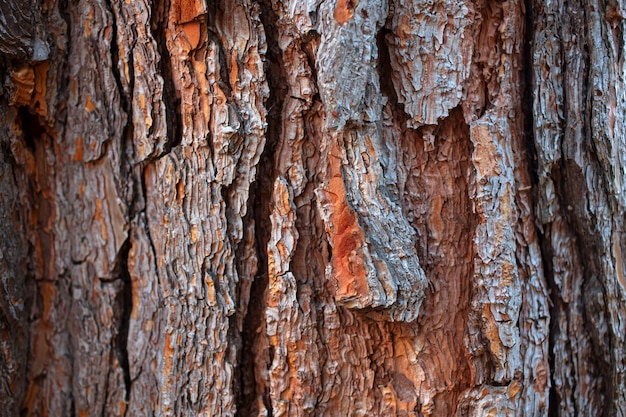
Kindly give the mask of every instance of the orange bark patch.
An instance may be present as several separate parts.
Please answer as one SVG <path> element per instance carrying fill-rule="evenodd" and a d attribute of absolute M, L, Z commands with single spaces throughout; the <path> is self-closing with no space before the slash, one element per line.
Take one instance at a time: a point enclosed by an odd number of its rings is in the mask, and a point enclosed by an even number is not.
<path fill-rule="evenodd" d="M 338 285 L 337 296 L 341 298 L 348 298 L 360 295 L 368 291 L 366 280 L 366 272 L 363 261 L 362 246 L 364 239 L 363 233 L 359 226 L 355 215 L 351 208 L 344 203 L 343 208 L 337 207 L 341 211 L 337 214 L 333 215 L 333 219 L 343 227 L 343 232 L 333 235 L 333 265 Z"/>
<path fill-rule="evenodd" d="M 185 23 L 190 22 L 194 20 L 205 13 L 204 2 L 200 0 L 181 0 L 176 2 L 180 8 L 180 12 L 179 23 Z"/>
<path fill-rule="evenodd" d="M 34 88 L 35 82 L 35 76 L 32 67 L 28 66 L 24 66 L 12 73 L 11 77 L 15 90 L 11 98 L 11 105 L 26 106 L 30 103 Z"/>
<path fill-rule="evenodd" d="M 174 349 L 171 343 L 171 334 L 168 332 L 165 333 L 164 350 L 163 354 L 164 360 L 164 366 L 163 373 L 168 379 L 171 374 L 173 358 L 174 353 Z"/>
<path fill-rule="evenodd" d="M 354 11 L 358 4 L 358 0 L 338 0 L 334 12 L 334 17 L 337 22 L 342 25 L 353 18 Z"/>
<path fill-rule="evenodd" d="M 488 304 L 484 304 L 482 310 L 484 320 L 485 318 L 484 324 L 485 334 L 489 342 L 490 347 L 490 351 L 498 358 L 503 358 L 504 356 L 503 349 L 501 341 L 498 327 L 490 305 Z"/>
<path fill-rule="evenodd" d="M 86 103 L 85 106 L 85 110 L 88 112 L 94 111 L 96 107 L 92 100 L 92 96 L 91 95 L 87 95 Z"/>
<path fill-rule="evenodd" d="M 34 67 L 34 92 L 32 104 L 36 113 L 45 118 L 47 118 L 47 106 L 46 102 L 47 82 L 47 78 L 49 67 L 49 61 L 44 61 Z"/>
<path fill-rule="evenodd" d="M 93 21 L 94 17 L 94 8 L 90 9 L 86 17 L 85 22 L 85 37 L 89 36 L 91 32 L 91 22 Z"/>
<path fill-rule="evenodd" d="M 331 202 L 332 209 L 331 220 L 334 233 L 331 237 L 333 245 L 333 255 L 332 264 L 338 288 L 336 295 L 339 301 L 369 293 L 366 278 L 366 269 L 364 265 L 362 248 L 365 240 L 363 231 L 359 225 L 357 215 L 347 202 L 345 188 L 340 167 L 341 159 L 331 152 L 330 161 L 331 180 L 329 182 L 329 191 L 332 197 Z"/>
<path fill-rule="evenodd" d="M 29 411 L 25 415 L 31 415 L 35 407 L 35 402 L 39 396 L 39 390 L 40 390 L 39 386 L 35 384 L 35 379 L 31 379 L 27 392 L 26 396 L 23 402 L 23 408 Z"/>
<path fill-rule="evenodd" d="M 237 53 L 234 49 L 231 55 L 231 70 L 229 76 L 231 85 L 234 86 L 238 85 L 239 76 L 238 69 L 239 68 L 237 58 Z"/>
<path fill-rule="evenodd" d="M 491 135 L 487 126 L 483 124 L 479 124 L 472 127 L 472 135 L 475 142 L 474 154 L 473 156 L 474 162 L 481 176 L 486 177 L 494 176 L 500 174 L 497 162 L 497 150 L 495 142 Z"/>
<path fill-rule="evenodd" d="M 108 240 L 108 233 L 105 221 L 103 215 L 103 208 L 102 199 L 96 197 L 95 202 L 95 207 L 94 220 L 99 222 L 100 224 L 101 237 L 106 241 Z"/>
<path fill-rule="evenodd" d="M 125 415 L 127 404 L 125 401 L 119 401 L 118 405 L 119 407 L 119 415 Z"/>
<path fill-rule="evenodd" d="M 411 21 L 407 15 L 402 15 L 400 18 L 400 22 L 397 29 L 396 33 L 399 38 L 401 42 L 407 42 L 411 38 L 412 34 Z"/>
<path fill-rule="evenodd" d="M 139 283 L 137 282 L 138 278 L 133 274 L 131 277 L 131 288 L 132 300 L 131 319 L 137 319 L 138 315 L 139 308 L 138 307 L 140 302 L 139 297 Z M 136 271 L 136 265 L 138 261 L 136 257 L 136 242 L 132 242 L 132 246 L 129 252 L 128 257 L 128 263 L 130 271 Z"/>
<path fill-rule="evenodd" d="M 74 161 L 82 161 L 84 156 L 83 142 L 82 137 L 77 137 L 75 145 Z"/>
<path fill-rule="evenodd" d="M 195 21 L 193 22 L 189 22 L 182 25 L 183 30 L 190 44 L 192 50 L 198 47 L 200 39 L 201 31 L 201 27 L 200 22 Z"/>
<path fill-rule="evenodd" d="M 177 202 L 179 207 L 182 207 L 183 199 L 185 195 L 185 184 L 183 180 L 179 180 L 176 187 L 177 191 Z"/>
<path fill-rule="evenodd" d="M 609 5 L 606 9 L 605 16 L 606 20 L 611 23 L 611 25 L 615 28 L 616 25 L 620 22 L 626 18 L 621 10 L 617 7 L 613 5 Z"/>

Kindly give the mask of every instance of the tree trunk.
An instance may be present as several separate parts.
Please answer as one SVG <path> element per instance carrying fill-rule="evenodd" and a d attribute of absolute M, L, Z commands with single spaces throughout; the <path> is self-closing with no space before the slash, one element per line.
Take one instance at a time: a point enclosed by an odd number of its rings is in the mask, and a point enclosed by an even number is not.
<path fill-rule="evenodd" d="M 0 121 L 0 277 L 0 415 L 7 416 L 375 416 L 626 416 L 626 273 L 622 253 L 626 248 L 626 129 L 625 2 L 621 0 L 215 0 L 70 0 L 12 1 L 0 3 Z"/>

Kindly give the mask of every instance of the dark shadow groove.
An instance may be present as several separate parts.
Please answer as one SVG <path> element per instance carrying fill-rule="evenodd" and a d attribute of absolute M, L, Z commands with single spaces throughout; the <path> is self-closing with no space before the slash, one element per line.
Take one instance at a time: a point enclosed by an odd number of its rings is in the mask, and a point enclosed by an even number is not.
<path fill-rule="evenodd" d="M 259 328 L 263 327 L 265 319 L 265 293 L 269 282 L 268 273 L 267 245 L 269 240 L 271 228 L 270 220 L 272 191 L 275 177 L 275 158 L 276 148 L 280 138 L 282 126 L 282 109 L 287 90 L 282 53 L 278 45 L 278 30 L 276 24 L 278 17 L 274 12 L 270 0 L 259 3 L 261 11 L 260 18 L 266 35 L 267 51 L 265 58 L 265 71 L 269 87 L 270 95 L 266 103 L 267 113 L 266 143 L 257 167 L 256 181 L 250 186 L 249 215 L 255 224 L 255 249 L 258 259 L 258 270 L 250 289 L 248 309 L 244 313 L 241 335 L 241 347 L 238 360 L 238 384 L 236 388 L 237 406 L 236 417 L 242 417 L 258 413 L 259 398 L 270 416 L 274 415 L 269 397 L 269 387 L 264 387 L 255 372 L 255 365 L 258 361 L 259 349 Z M 267 363 L 271 363 L 271 358 L 267 357 Z"/>
<path fill-rule="evenodd" d="M 128 348 L 128 337 L 130 321 L 133 306 L 132 303 L 132 283 L 128 267 L 128 258 L 131 246 L 130 239 L 127 238 L 120 249 L 118 256 L 118 262 L 115 269 L 115 273 L 122 282 L 122 285 L 116 297 L 116 303 L 120 312 L 119 315 L 118 331 L 114 343 L 115 350 L 123 375 L 125 390 L 125 400 L 129 402 L 132 386 L 130 372 Z"/>
<path fill-rule="evenodd" d="M 163 153 L 155 156 L 161 156 L 166 154 L 181 143 L 182 139 L 182 127 L 181 100 L 177 95 L 172 72 L 169 50 L 167 48 L 167 41 L 166 28 L 168 23 L 167 19 L 171 5 L 170 0 L 164 0 L 155 7 L 151 16 L 151 27 L 160 57 L 159 62 L 159 69 L 164 81 L 163 90 L 163 101 L 166 111 L 167 141 L 165 144 Z"/>

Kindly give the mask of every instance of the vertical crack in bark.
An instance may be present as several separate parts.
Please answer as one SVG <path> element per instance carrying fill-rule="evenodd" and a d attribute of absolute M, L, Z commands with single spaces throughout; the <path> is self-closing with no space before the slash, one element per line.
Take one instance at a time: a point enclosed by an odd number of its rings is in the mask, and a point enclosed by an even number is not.
<path fill-rule="evenodd" d="M 167 16 L 171 4 L 169 0 L 165 0 L 153 9 L 151 16 L 151 23 L 152 31 L 160 57 L 160 74 L 163 78 L 164 82 L 163 89 L 163 103 L 166 109 L 167 129 L 167 136 L 168 140 L 165 146 L 164 154 L 168 153 L 182 141 L 182 127 L 181 100 L 177 96 L 172 70 L 169 51 L 167 47 L 167 36 L 165 28 L 167 27 Z"/>
<path fill-rule="evenodd" d="M 534 123 L 533 108 L 533 68 L 532 64 L 533 38 L 535 32 L 534 19 L 532 11 L 532 0 L 524 0 L 525 16 L 525 29 L 522 53 L 522 62 L 525 64 L 521 70 L 522 74 L 521 81 L 521 103 L 524 122 L 524 130 L 523 135 L 526 139 L 525 148 L 528 153 L 527 161 L 529 162 L 529 173 L 533 189 L 536 189 L 539 183 L 537 171 L 537 152 L 533 130 Z M 532 193 L 532 200 L 536 206 L 536 193 Z"/>
<path fill-rule="evenodd" d="M 258 164 L 256 180 L 251 186 L 250 195 L 250 217 L 255 221 L 255 249 L 259 260 L 257 273 L 251 285 L 248 309 L 244 314 L 241 338 L 241 351 L 239 363 L 239 387 L 237 395 L 237 417 L 257 414 L 260 400 L 267 411 L 269 417 L 273 415 L 269 394 L 269 387 L 265 387 L 256 374 L 256 369 L 259 365 L 257 355 L 266 353 L 258 351 L 262 348 L 259 338 L 263 335 L 265 316 L 265 293 L 269 282 L 267 249 L 271 228 L 270 216 L 271 210 L 270 204 L 275 176 L 275 151 L 281 132 L 282 116 L 281 112 L 287 89 L 284 83 L 284 67 L 281 57 L 281 52 L 278 45 L 276 23 L 277 18 L 269 1 L 265 1 L 260 4 L 261 8 L 260 18 L 266 34 L 267 49 L 265 67 L 270 93 L 266 106 L 267 110 L 266 144 Z M 271 364 L 271 358 L 267 357 L 267 364 Z"/>
<path fill-rule="evenodd" d="M 117 295 L 117 302 L 120 312 L 118 328 L 118 332 L 115 339 L 116 351 L 123 374 L 125 389 L 125 401 L 129 401 L 132 387 L 132 383 L 130 375 L 130 371 L 128 349 L 128 334 L 132 309 L 132 283 L 128 267 L 128 257 L 131 245 L 128 237 L 120 249 L 117 267 L 117 275 L 122 282 L 121 288 Z"/>
<path fill-rule="evenodd" d="M 111 15 L 112 40 L 111 45 L 111 68 L 113 77 L 119 93 L 121 107 L 126 116 L 126 122 L 121 133 L 120 143 L 122 156 L 120 169 L 124 176 L 129 179 L 127 184 L 132 187 L 132 160 L 134 133 L 132 98 L 134 87 L 134 74 L 133 53 L 128 53 L 128 92 L 125 92 L 118 65 L 120 61 L 118 41 L 119 37 L 118 17 L 112 4 L 111 0 L 105 0 L 106 7 Z M 119 312 L 117 328 L 117 334 L 113 342 L 115 352 L 118 358 L 123 377 L 125 392 L 125 399 L 128 404 L 132 387 L 130 371 L 128 348 L 128 335 L 132 306 L 132 283 L 128 267 L 128 255 L 131 247 L 129 230 L 124 241 L 119 250 L 115 267 L 117 277 L 122 283 L 116 296 L 116 301 Z M 135 189 L 124 195 L 129 199 L 128 205 L 134 212 L 136 207 Z"/>
<path fill-rule="evenodd" d="M 15 123 L 22 131 L 22 139 L 25 146 L 31 152 L 36 168 L 35 172 L 27 172 L 27 184 L 23 185 L 28 187 L 29 201 L 24 209 L 28 217 L 34 216 L 37 220 L 34 224 L 25 219 L 25 233 L 29 242 L 27 251 L 29 260 L 25 277 L 28 284 L 26 296 L 29 301 L 23 304 L 32 308 L 28 314 L 28 334 L 27 344 L 23 346 L 26 354 L 25 368 L 25 391 L 15 411 L 20 410 L 23 415 L 34 412 L 30 406 L 34 401 L 30 397 L 34 391 L 40 389 L 44 384 L 47 374 L 41 367 L 36 367 L 37 362 L 47 360 L 50 352 L 40 352 L 38 356 L 31 357 L 31 347 L 35 337 L 50 330 L 46 325 L 38 326 L 33 324 L 40 320 L 47 320 L 41 312 L 46 299 L 44 294 L 47 283 L 54 287 L 54 291 L 58 291 L 60 286 L 56 285 L 53 278 L 46 274 L 49 265 L 52 261 L 50 254 L 50 248 L 53 238 L 53 232 L 45 227 L 51 215 L 53 202 L 48 194 L 49 184 L 45 185 L 41 182 L 51 181 L 49 170 L 43 174 L 39 171 L 50 169 L 42 159 L 48 145 L 46 136 L 55 137 L 46 128 L 46 124 L 27 107 L 19 107 Z M 13 332 L 17 333 L 19 329 L 14 327 Z M 9 150 L 9 155 L 13 156 L 13 150 Z M 5 257 L 11 253 L 4 252 Z M 71 350 L 67 356 L 72 357 Z"/>
<path fill-rule="evenodd" d="M 553 199 L 543 196 L 544 208 L 539 203 L 539 218 L 544 217 L 541 246 L 551 303 L 550 311 L 551 321 L 549 337 L 551 380 L 549 415 L 554 416 L 584 413 L 609 413 L 613 395 L 612 374 L 615 368 L 611 351 L 613 334 L 608 330 L 608 311 L 606 282 L 602 278 L 604 245 L 601 229 L 602 220 L 594 217 L 604 212 L 597 207 L 611 200 L 607 193 L 610 173 L 603 169 L 601 159 L 602 149 L 596 149 L 597 133 L 593 131 L 593 70 L 598 64 L 593 61 L 589 49 L 593 41 L 589 38 L 593 16 L 589 14 L 583 2 L 576 1 L 563 5 L 550 7 L 539 4 L 530 20 L 538 26 L 530 32 L 542 36 L 557 34 L 558 47 L 552 60 L 558 64 L 558 71 L 547 77 L 537 74 L 540 79 L 532 80 L 536 103 L 544 104 L 542 94 L 551 83 L 556 84 L 556 108 L 547 108 L 558 113 L 558 117 L 535 112 L 533 124 L 542 129 L 547 120 L 557 120 L 557 126 L 547 124 L 548 131 L 552 129 L 559 134 L 542 138 L 542 130 L 534 130 L 538 164 L 534 169 L 540 176 L 540 184 L 547 179 L 554 186 Z M 542 44 L 532 46 L 531 67 L 550 60 L 549 52 Z M 597 185 L 589 185 L 596 177 Z"/>
<path fill-rule="evenodd" d="M 118 43 L 118 32 L 117 17 L 110 0 L 105 0 L 106 5 L 108 10 L 111 15 L 112 43 L 111 41 L 111 59 L 112 63 L 111 67 L 113 76 L 120 95 L 121 106 L 127 116 L 125 130 L 129 128 L 132 129 L 132 107 L 130 98 L 125 94 L 118 65 L 120 59 Z M 133 56 L 132 53 L 127 56 L 131 60 L 128 64 L 129 74 L 129 93 L 132 97 L 132 93 L 134 85 L 134 73 Z M 125 132 L 124 130 L 123 136 L 125 136 Z"/>
<path fill-rule="evenodd" d="M 594 355 L 588 358 L 599 375 L 595 375 L 601 380 L 599 384 L 601 392 L 596 398 L 600 403 L 605 415 L 609 415 L 614 393 L 612 373 L 614 369 L 614 355 L 611 355 L 612 335 L 609 331 L 607 336 L 608 340 L 600 341 L 598 328 L 608 315 L 606 301 L 606 289 L 600 277 L 602 272 L 601 247 L 602 236 L 598 232 L 594 232 L 593 227 L 596 223 L 593 217 L 594 213 L 589 213 L 592 218 L 582 218 L 575 209 L 568 218 L 568 223 L 572 228 L 576 237 L 577 249 L 580 259 L 588 259 L 582 263 L 583 269 L 583 317 L 585 329 L 589 332 L 591 343 L 594 350 Z M 596 166 L 596 171 L 602 178 L 601 182 L 605 185 L 611 183 L 610 173 L 602 169 L 598 155 L 599 151 L 595 145 L 593 127 L 593 105 L 594 93 L 590 90 L 594 88 L 591 72 L 596 63 L 592 63 L 592 55 L 589 50 L 589 40 L 585 38 L 583 50 L 583 63 L 585 70 L 582 75 L 583 79 L 582 85 L 587 86 L 583 91 L 584 97 L 582 103 L 583 114 L 587 116 L 583 119 L 582 135 L 586 140 L 586 149 L 590 164 Z M 567 183 L 557 183 L 557 193 L 563 193 L 563 207 L 576 207 L 580 202 L 580 190 L 586 189 L 586 174 L 574 162 L 564 161 L 560 167 Z M 584 33 L 590 34 L 590 30 L 587 24 L 591 18 L 583 1 L 578 5 L 582 10 L 585 24 Z M 599 287 L 602 300 L 601 306 L 591 298 L 594 293 L 593 286 Z M 600 190 L 589 189 L 588 192 L 604 193 L 607 188 Z M 603 344 L 608 345 L 608 352 L 603 352 Z M 595 314 L 605 314 L 601 321 Z M 567 95 L 564 95 L 565 103 L 568 104 Z M 563 72 L 570 70 L 564 65 Z M 560 185 L 566 186 L 564 190 L 560 190 Z M 602 394 L 606 395 L 602 405 Z M 589 262 L 588 254 L 592 254 Z M 563 89 L 566 94 L 568 89 Z"/>
<path fill-rule="evenodd" d="M 562 162 L 561 168 L 565 181 L 557 186 L 557 193 L 563 193 L 564 198 L 563 207 L 567 207 L 569 212 L 568 223 L 572 228 L 576 237 L 577 249 L 583 266 L 582 297 L 584 328 L 588 333 L 594 354 L 588 358 L 596 373 L 596 377 L 600 380 L 595 400 L 599 403 L 604 415 L 610 415 L 617 412 L 612 407 L 615 397 L 614 376 L 616 369 L 613 334 L 610 329 L 606 282 L 607 278 L 601 276 L 606 271 L 602 264 L 603 251 L 608 242 L 604 242 L 598 223 L 604 223 L 595 218 L 598 213 L 603 214 L 601 210 L 581 209 L 580 190 L 587 189 L 587 193 L 592 195 L 591 199 L 603 200 L 592 194 L 600 195 L 604 194 L 610 212 L 613 201 L 609 191 L 613 173 L 601 161 L 603 150 L 597 147 L 598 136 L 602 136 L 604 132 L 594 131 L 594 100 L 598 100 L 593 72 L 602 63 L 594 62 L 597 57 L 592 48 L 593 41 L 589 37 L 594 36 L 592 27 L 594 18 L 592 11 L 599 5 L 579 0 L 577 5 L 582 11 L 584 28 L 573 27 L 586 34 L 583 49 L 583 87 L 582 113 L 586 116 L 583 120 L 582 135 L 584 139 L 583 148 L 588 160 L 588 167 L 580 167 L 574 161 L 566 160 Z M 600 178 L 601 189 L 589 188 L 590 166 Z M 564 65 L 563 72 L 572 71 Z M 564 186 L 563 190 L 559 190 L 559 185 Z M 603 329 L 607 334 L 602 334 Z"/>
<path fill-rule="evenodd" d="M 609 340 L 603 340 L 599 331 L 599 326 L 606 325 L 606 290 L 600 278 L 602 271 L 600 255 L 601 251 L 600 237 L 594 232 L 590 219 L 581 217 L 573 208 L 580 204 L 580 190 L 586 189 L 586 179 L 579 166 L 572 161 L 566 160 L 561 160 L 558 166 L 559 174 L 553 175 L 559 181 L 555 181 L 557 197 L 560 202 L 562 211 L 568 210 L 562 214 L 568 226 L 573 233 L 575 242 L 575 251 L 578 258 L 582 260 L 582 293 L 581 297 L 583 324 L 585 330 L 593 348 L 593 355 L 586 358 L 589 362 L 587 368 L 599 381 L 599 395 L 595 398 L 604 410 L 605 414 L 609 415 L 609 408 L 612 401 L 613 391 L 611 374 L 612 372 L 610 348 L 611 344 L 611 332 L 606 335 Z M 576 384 L 582 375 L 577 375 L 573 379 L 572 394 L 575 405 Z M 568 317 L 572 312 L 572 306 L 563 310 Z"/>
<path fill-rule="evenodd" d="M 536 140 L 534 133 L 535 118 L 533 112 L 533 103 L 534 97 L 533 62 L 534 38 L 536 31 L 535 16 L 532 4 L 533 0 L 524 0 L 524 9 L 525 29 L 523 47 L 521 52 L 523 65 L 521 81 L 521 101 L 525 142 L 523 147 L 526 151 L 531 190 L 530 200 L 534 208 L 538 207 L 538 196 L 540 183 L 538 169 L 539 164 L 538 160 Z M 554 370 L 555 359 L 553 353 L 555 346 L 555 332 L 558 328 L 558 321 L 554 319 L 559 310 L 558 287 L 554 279 L 552 259 L 553 255 L 549 239 L 550 233 L 543 228 L 535 226 L 540 250 L 542 270 L 548 292 L 549 310 L 548 349 L 547 358 L 549 369 L 549 377 L 550 385 L 548 396 L 547 412 L 550 417 L 558 416 L 560 403 L 554 380 Z M 523 329 L 523 323 L 519 323 L 519 328 Z"/>
<path fill-rule="evenodd" d="M 33 153 L 35 153 L 35 141 L 38 140 L 45 131 L 45 128 L 41 124 L 38 117 L 30 112 L 28 108 L 23 106 L 18 109 L 18 123 L 22 129 L 24 142 L 27 148 Z"/>
<path fill-rule="evenodd" d="M 393 70 L 391 64 L 390 52 L 386 37 L 393 34 L 391 30 L 384 27 L 378 32 L 376 39 L 378 51 L 378 58 L 377 69 L 379 77 L 381 93 L 389 99 L 391 107 L 394 112 L 394 118 L 398 119 L 402 127 L 406 126 L 408 120 L 412 118 L 406 113 L 404 104 L 399 101 L 393 82 L 392 76 Z M 388 20 L 392 17 L 390 13 Z"/>
<path fill-rule="evenodd" d="M 559 417 L 560 404 L 559 397 L 554 379 L 555 359 L 553 352 L 556 344 L 555 340 L 559 328 L 557 319 L 559 310 L 558 305 L 559 305 L 558 288 L 554 280 L 552 258 L 552 252 L 549 244 L 547 235 L 541 234 L 540 241 L 544 271 L 549 292 L 550 300 L 550 316 L 551 320 L 549 332 L 549 348 L 548 361 L 550 369 L 550 380 L 551 384 L 549 394 L 548 417 Z"/>
<path fill-rule="evenodd" d="M 549 306 L 550 322 L 548 344 L 548 362 L 550 370 L 550 384 L 548 410 L 548 417 L 558 417 L 562 408 L 562 404 L 555 379 L 555 365 L 556 361 L 555 354 L 555 349 L 557 345 L 557 339 L 560 332 L 559 321 L 559 312 L 563 310 L 559 287 L 555 281 L 553 260 L 554 254 L 550 240 L 551 232 L 550 226 L 546 224 L 539 233 L 539 236 L 542 259 L 550 303 Z M 533 174 L 537 171 L 533 169 Z"/>
<path fill-rule="evenodd" d="M 274 116 L 268 115 L 268 138 L 265 149 L 261 157 L 258 168 L 257 180 L 253 184 L 250 193 L 252 206 L 249 217 L 255 220 L 255 248 L 259 261 L 259 268 L 251 286 L 248 309 L 244 314 L 241 338 L 240 375 L 237 409 L 237 416 L 247 416 L 256 407 L 258 382 L 255 373 L 255 356 L 258 342 L 259 328 L 264 326 L 265 292 L 269 281 L 267 273 L 268 269 L 267 246 L 269 239 L 271 227 L 270 220 L 270 204 L 274 173 L 274 151 L 278 136 L 272 134 L 280 124 L 280 110 Z M 266 392 L 263 396 L 263 402 L 271 417 L 271 405 Z M 270 104 L 274 101 L 270 95 Z M 272 85 L 271 92 L 276 91 Z M 280 104 L 276 105 L 280 109 Z"/>
<path fill-rule="evenodd" d="M 604 410 L 604 415 L 608 415 L 613 393 L 611 382 L 612 367 L 610 361 L 611 334 L 606 335 L 609 340 L 602 340 L 598 330 L 599 323 L 606 322 L 606 291 L 599 278 L 601 267 L 597 254 L 601 252 L 596 241 L 597 237 L 587 223 L 587 219 L 580 218 L 572 209 L 580 201 L 580 190 L 586 189 L 585 178 L 575 163 L 561 159 L 551 174 L 556 186 L 556 194 L 564 221 L 573 235 L 574 256 L 581 260 L 582 280 L 572 284 L 582 286 L 581 299 L 565 302 L 555 280 L 553 270 L 550 277 L 551 300 L 553 304 L 551 335 L 551 354 L 556 355 L 555 349 L 557 345 L 554 340 L 562 329 L 558 328 L 558 318 L 564 314 L 564 322 L 571 326 L 578 301 L 583 310 L 578 312 L 582 317 L 585 334 L 575 336 L 589 339 L 594 353 L 584 358 L 588 362 L 585 366 L 587 375 L 577 373 L 584 367 L 580 365 L 575 366 L 570 395 L 576 413 L 587 412 L 578 408 L 579 400 L 575 397 L 578 392 L 577 385 L 583 377 L 593 375 L 597 388 L 594 398 L 587 398 Z M 562 415 L 562 400 L 555 391 L 550 417 Z M 572 348 L 570 360 L 574 363 L 581 358 L 574 357 L 582 353 Z M 549 252 L 549 257 L 554 256 L 552 248 Z M 605 317 L 598 318 L 598 314 Z M 609 349 L 603 349 L 608 345 Z"/>

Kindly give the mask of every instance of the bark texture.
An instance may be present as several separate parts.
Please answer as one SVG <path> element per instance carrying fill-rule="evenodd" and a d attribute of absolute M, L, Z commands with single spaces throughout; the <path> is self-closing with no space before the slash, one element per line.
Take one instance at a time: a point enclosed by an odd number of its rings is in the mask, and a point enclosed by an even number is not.
<path fill-rule="evenodd" d="M 622 252 L 626 250 L 626 98 L 624 48 L 626 4 L 621 0 L 235 0 L 138 0 L 39 0 L 2 2 L 0 25 L 0 414 L 4 416 L 338 416 L 626 416 L 626 274 Z"/>

